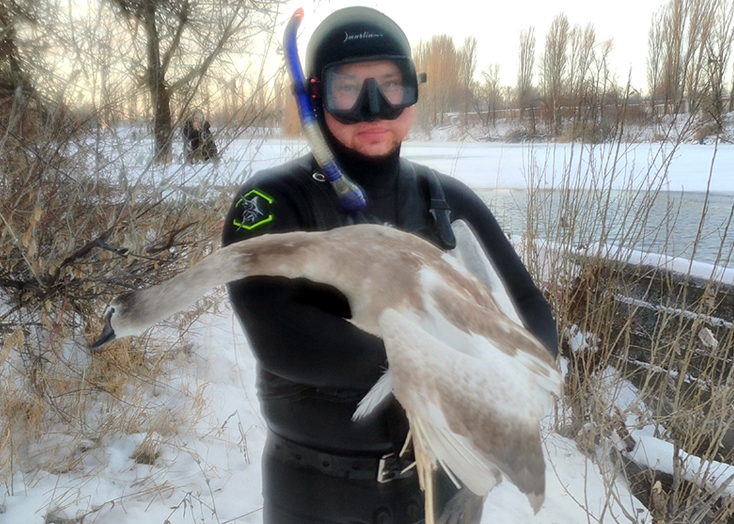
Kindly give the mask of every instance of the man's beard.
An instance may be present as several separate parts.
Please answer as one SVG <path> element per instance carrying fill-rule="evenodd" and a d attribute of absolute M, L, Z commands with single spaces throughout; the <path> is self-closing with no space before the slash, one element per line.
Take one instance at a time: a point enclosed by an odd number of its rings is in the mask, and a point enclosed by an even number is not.
<path fill-rule="evenodd" d="M 373 165 L 380 165 L 393 158 L 396 152 L 400 150 L 401 142 L 396 140 L 391 145 L 390 150 L 386 153 L 378 155 L 368 155 L 347 147 L 339 143 L 343 151 L 348 152 L 348 154 L 353 160 Z"/>
<path fill-rule="evenodd" d="M 325 138 L 331 149 L 337 158 L 348 159 L 352 162 L 375 166 L 379 166 L 393 160 L 396 154 L 399 153 L 401 146 L 401 141 L 397 140 L 393 141 L 388 152 L 380 155 L 367 155 L 356 150 L 348 147 L 338 140 L 331 132 L 325 124 L 321 126 Z"/>

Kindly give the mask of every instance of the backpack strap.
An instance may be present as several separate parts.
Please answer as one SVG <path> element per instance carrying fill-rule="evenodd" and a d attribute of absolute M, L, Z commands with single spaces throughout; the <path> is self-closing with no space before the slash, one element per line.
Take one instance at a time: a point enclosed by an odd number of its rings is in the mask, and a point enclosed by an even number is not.
<path fill-rule="evenodd" d="M 456 239 L 453 231 L 451 227 L 450 215 L 451 211 L 444 194 L 443 188 L 439 180 L 437 172 L 433 169 L 428 168 L 426 175 L 430 199 L 429 212 L 433 220 L 433 225 L 436 229 L 440 241 L 443 248 L 448 250 L 456 248 Z"/>
<path fill-rule="evenodd" d="M 411 162 L 405 159 L 401 159 L 401 183 L 406 185 L 417 184 L 421 189 L 418 194 L 406 191 L 407 198 L 406 207 L 414 210 L 422 209 L 421 216 L 403 216 L 403 226 L 409 231 L 422 229 L 443 249 L 449 250 L 456 247 L 456 240 L 451 225 L 451 210 L 446 200 L 444 191 L 437 172 L 429 167 Z M 423 202 L 417 203 L 414 199 L 411 203 L 410 199 L 421 198 Z M 421 224 L 414 223 L 417 219 Z M 422 215 L 427 211 L 428 216 Z"/>

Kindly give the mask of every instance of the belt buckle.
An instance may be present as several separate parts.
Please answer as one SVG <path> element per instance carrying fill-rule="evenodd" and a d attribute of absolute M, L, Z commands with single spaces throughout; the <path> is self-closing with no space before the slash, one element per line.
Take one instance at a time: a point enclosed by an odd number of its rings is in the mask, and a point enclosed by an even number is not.
<path fill-rule="evenodd" d="M 382 484 L 390 482 L 394 480 L 406 478 L 410 477 L 412 473 L 412 469 L 402 467 L 405 461 L 394 453 L 390 453 L 381 457 L 379 463 L 377 474 L 377 481 Z"/>

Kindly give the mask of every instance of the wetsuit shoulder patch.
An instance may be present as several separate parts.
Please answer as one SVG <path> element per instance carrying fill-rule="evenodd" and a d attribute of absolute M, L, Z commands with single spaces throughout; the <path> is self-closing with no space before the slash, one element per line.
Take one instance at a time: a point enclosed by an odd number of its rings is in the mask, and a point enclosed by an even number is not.
<path fill-rule="evenodd" d="M 251 230 L 269 223 L 273 221 L 274 217 L 272 209 L 275 199 L 260 189 L 252 189 L 239 198 L 235 204 L 235 217 L 233 220 L 233 225 L 238 228 Z"/>

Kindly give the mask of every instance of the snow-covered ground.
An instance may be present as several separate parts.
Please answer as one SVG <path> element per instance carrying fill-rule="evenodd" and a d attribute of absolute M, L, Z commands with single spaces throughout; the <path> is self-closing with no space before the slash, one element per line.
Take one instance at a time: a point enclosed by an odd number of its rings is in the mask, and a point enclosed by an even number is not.
<path fill-rule="evenodd" d="M 261 523 L 260 458 L 266 432 L 255 392 L 255 363 L 245 339 L 228 306 L 200 317 L 183 336 L 162 329 L 155 330 L 158 350 L 169 352 L 168 371 L 153 383 L 141 385 L 135 397 L 121 399 L 139 412 L 147 427 L 155 427 L 151 420 L 159 420 L 159 430 L 142 433 L 108 433 L 98 442 L 52 430 L 39 442 L 31 442 L 17 451 L 15 473 L 0 493 L 0 524 L 39 524 L 142 523 L 151 524 L 204 523 Z M 553 433 L 550 421 L 544 431 L 544 443 L 547 459 L 547 497 L 542 510 L 534 516 L 526 499 L 508 481 L 501 484 L 487 499 L 483 522 L 554 524 L 652 522 L 647 510 L 628 491 L 624 481 L 600 470 L 609 466 L 603 459 L 598 463 L 583 455 L 572 441 Z M 603 165 L 611 146 L 581 155 L 579 146 L 412 142 L 405 144 L 404 155 L 462 179 L 475 188 L 527 188 L 531 164 L 542 165 L 549 186 L 571 162 Z M 666 176 L 670 190 L 701 191 L 709 189 L 734 195 L 734 177 L 730 176 L 734 159 L 734 146 L 691 145 L 680 148 Z M 218 175 L 229 181 L 242 180 L 249 173 L 293 157 L 306 150 L 304 142 L 273 138 L 262 142 L 222 141 L 224 158 L 216 165 L 172 166 L 181 178 Z M 644 178 L 657 146 L 642 143 L 632 148 L 622 164 Z M 644 442 L 648 455 L 658 460 L 673 459 L 664 442 L 645 437 Z M 159 451 L 153 464 L 139 464 L 132 458 L 142 442 Z M 82 347 L 69 349 L 77 352 L 76 363 L 83 370 L 91 358 Z M 105 409 L 104 392 L 89 400 L 90 412 Z M 625 384 L 622 391 L 634 401 L 634 390 Z M 710 170 L 714 151 L 717 160 Z"/>
<path fill-rule="evenodd" d="M 589 145 L 573 143 L 522 143 L 422 140 L 416 138 L 403 142 L 402 156 L 456 177 L 474 189 L 526 189 L 530 186 L 553 189 L 561 183 L 579 188 L 634 190 L 644 189 L 660 179 L 660 190 L 693 192 L 710 191 L 734 194 L 734 177 L 730 171 L 734 161 L 734 143 L 679 144 L 675 147 L 665 143 L 608 143 Z M 216 137 L 222 158 L 217 164 L 209 163 L 182 166 L 182 143 L 174 143 L 174 162 L 166 168 L 167 174 L 195 174 L 199 178 L 217 173 L 219 180 L 237 183 L 258 170 L 277 165 L 307 152 L 306 140 L 269 135 L 241 136 L 231 137 L 223 132 Z M 124 170 L 128 179 L 133 180 L 142 170 L 154 175 L 156 168 L 146 170 L 151 156 L 152 146 L 150 139 L 133 137 L 141 133 L 126 132 L 107 140 L 112 146 L 105 147 L 102 163 L 109 166 L 108 171 L 112 176 Z"/>
<path fill-rule="evenodd" d="M 672 158 L 665 168 L 663 190 L 674 191 L 709 191 L 734 193 L 734 177 L 730 168 L 734 163 L 734 144 L 711 145 L 680 144 L 673 153 L 671 146 L 651 143 L 627 144 L 619 151 L 616 144 L 599 144 L 592 147 L 572 144 L 443 143 L 410 141 L 404 144 L 403 152 L 405 157 L 459 178 L 473 188 L 527 188 L 531 182 L 549 189 L 556 188 L 564 172 L 570 173 L 571 183 L 580 188 L 589 188 L 592 181 L 588 176 L 588 168 L 599 174 L 606 173 L 605 181 L 610 188 L 621 190 L 642 187 L 661 169 L 663 159 L 672 154 Z M 637 182 L 631 186 L 631 179 Z"/>
<path fill-rule="evenodd" d="M 100 442 L 77 442 L 67 436 L 52 433 L 26 451 L 36 466 L 16 473 L 3 491 L 0 522 L 9 524 L 88 523 L 108 524 L 119 523 L 173 524 L 178 523 L 261 523 L 260 459 L 266 431 L 257 402 L 255 387 L 255 362 L 228 306 L 219 313 L 204 315 L 185 335 L 191 349 L 171 362 L 169 374 L 148 387 L 146 397 L 132 400 L 145 408 L 140 415 L 151 418 L 163 411 L 172 411 L 169 421 L 178 420 L 178 426 L 167 428 L 170 433 L 151 437 L 159 440 L 160 453 L 153 465 L 137 464 L 132 456 L 147 434 L 109 434 Z M 483 523 L 586 524 L 590 522 L 627 523 L 631 514 L 640 522 L 650 522 L 646 509 L 631 495 L 622 481 L 610 486 L 595 463 L 577 449 L 574 442 L 544 429 L 544 446 L 547 458 L 547 496 L 541 511 L 535 516 L 525 496 L 506 480 L 491 492 L 485 507 Z M 57 471 L 82 453 L 84 458 L 71 471 Z M 50 451 L 66 438 L 73 447 Z M 191 420 L 191 404 L 202 406 L 195 420 Z M 160 329 L 157 336 L 163 338 L 166 332 Z"/>

